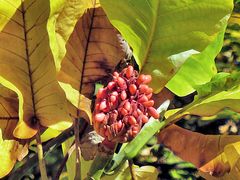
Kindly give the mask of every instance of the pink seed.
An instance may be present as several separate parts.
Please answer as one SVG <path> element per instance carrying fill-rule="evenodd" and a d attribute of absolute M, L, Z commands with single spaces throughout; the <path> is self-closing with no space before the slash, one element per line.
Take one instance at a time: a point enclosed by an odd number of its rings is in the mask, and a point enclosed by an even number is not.
<path fill-rule="evenodd" d="M 106 89 L 104 88 L 100 88 L 98 91 L 97 96 L 96 94 L 97 98 L 104 98 L 106 95 Z"/>
<path fill-rule="evenodd" d="M 118 85 L 122 88 L 124 88 L 126 85 L 126 83 L 124 79 L 120 77 L 118 77 L 117 80 Z"/>
<path fill-rule="evenodd" d="M 146 107 L 152 107 L 154 105 L 154 101 L 152 100 L 148 100 L 150 101 L 143 102 L 143 105 Z"/>
<path fill-rule="evenodd" d="M 117 124 L 118 130 L 121 130 L 122 126 L 122 121 L 118 121 Z"/>
<path fill-rule="evenodd" d="M 138 102 L 142 103 L 148 101 L 148 98 L 144 95 L 142 95 L 138 100 Z"/>
<path fill-rule="evenodd" d="M 132 125 L 136 124 L 137 123 L 136 119 L 132 116 L 129 116 L 128 119 L 128 123 Z"/>
<path fill-rule="evenodd" d="M 134 70 L 132 66 L 128 66 L 128 67 L 126 71 L 126 77 L 129 78 L 132 76 Z"/>
<path fill-rule="evenodd" d="M 128 111 L 130 111 L 131 107 L 131 105 L 129 101 L 127 101 L 126 103 L 125 101 L 124 108 L 125 109 Z"/>
<path fill-rule="evenodd" d="M 145 75 L 145 79 L 144 79 L 143 83 L 146 84 L 150 83 L 152 79 L 151 75 Z"/>
<path fill-rule="evenodd" d="M 119 73 L 115 71 L 113 74 L 113 76 L 118 77 L 119 77 Z"/>
<path fill-rule="evenodd" d="M 147 86 L 149 85 L 141 84 L 139 87 L 140 94 L 141 93 L 146 93 L 149 87 Z"/>
<path fill-rule="evenodd" d="M 139 131 L 139 127 L 135 125 L 135 126 L 132 127 L 132 130 L 135 131 Z"/>
<path fill-rule="evenodd" d="M 127 98 L 127 95 L 125 90 L 124 89 L 121 93 L 121 99 L 124 100 Z"/>
<path fill-rule="evenodd" d="M 136 118 L 139 116 L 137 112 L 138 111 L 135 111 L 131 114 Z"/>
<path fill-rule="evenodd" d="M 156 119 L 159 119 L 159 114 L 156 109 L 152 107 L 148 107 L 148 111 L 149 115 Z"/>
<path fill-rule="evenodd" d="M 111 90 L 115 87 L 116 83 L 112 81 L 110 81 L 107 86 L 109 90 Z"/>
<path fill-rule="evenodd" d="M 131 95 L 134 95 L 136 92 L 137 88 L 135 84 L 130 84 L 129 87 L 129 91 Z"/>
<path fill-rule="evenodd" d="M 105 114 L 103 113 L 97 113 L 97 115 L 96 113 L 94 117 L 95 121 L 100 122 L 102 122 L 104 120 L 105 116 Z"/>
<path fill-rule="evenodd" d="M 113 103 L 115 103 L 117 99 L 117 97 L 112 95 L 110 97 L 110 101 Z"/>
<path fill-rule="evenodd" d="M 121 109 L 121 114 L 124 116 L 128 114 L 128 111 L 126 109 L 122 108 Z"/>
<path fill-rule="evenodd" d="M 150 93 L 146 95 L 148 99 L 151 99 L 152 95 L 152 93 Z"/>
<path fill-rule="evenodd" d="M 149 87 L 148 88 L 146 92 L 146 94 L 149 94 L 153 92 L 153 89 Z"/>
<path fill-rule="evenodd" d="M 143 74 L 139 75 L 139 76 L 136 82 L 137 82 L 138 85 L 142 84 L 145 79 L 145 75 Z"/>
<path fill-rule="evenodd" d="M 99 110 L 100 106 L 100 103 L 99 102 L 95 104 L 95 110 Z"/>
<path fill-rule="evenodd" d="M 143 123 L 147 123 L 149 119 L 148 118 L 147 116 L 143 115 L 142 116 L 142 121 Z"/>
<path fill-rule="evenodd" d="M 104 110 L 106 108 L 107 108 L 106 100 L 104 100 L 100 103 L 99 110 L 103 111 L 101 110 Z"/>
<path fill-rule="evenodd" d="M 144 113 L 139 109 L 137 109 L 137 114 L 140 115 Z"/>
<path fill-rule="evenodd" d="M 114 96 L 118 96 L 118 92 L 116 91 L 114 91 L 110 94 Z"/>

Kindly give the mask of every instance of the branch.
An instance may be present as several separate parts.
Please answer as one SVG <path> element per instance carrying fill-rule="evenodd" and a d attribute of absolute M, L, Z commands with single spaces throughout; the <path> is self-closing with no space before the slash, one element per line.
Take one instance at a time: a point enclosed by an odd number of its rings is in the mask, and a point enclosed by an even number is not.
<path fill-rule="evenodd" d="M 54 178 L 52 179 L 54 180 L 58 180 L 61 174 L 63 169 L 65 166 L 68 159 L 71 155 L 75 149 L 76 147 L 74 143 L 74 141 L 71 146 L 65 156 L 56 174 Z"/>
<path fill-rule="evenodd" d="M 128 160 L 130 172 L 131 174 L 132 180 L 137 180 L 136 174 L 133 168 L 133 160 L 131 159 L 129 160 Z"/>
<path fill-rule="evenodd" d="M 75 119 L 74 122 L 74 127 L 75 141 L 76 157 L 76 161 L 75 174 L 75 178 L 73 179 L 77 180 L 81 180 L 81 160 L 80 155 L 81 157 L 80 150 L 80 144 L 79 129 L 80 124 L 79 123 L 79 119 Z"/>
<path fill-rule="evenodd" d="M 74 135 L 74 128 L 72 127 L 68 129 L 67 129 L 60 134 L 60 135 L 55 138 L 51 140 L 45 145 L 43 147 L 44 156 L 48 155 L 50 152 L 54 150 L 59 146 L 66 140 Z M 11 174 L 9 178 L 9 180 L 21 179 L 26 173 L 29 170 L 37 165 L 37 154 L 32 155 L 31 153 L 26 159 L 25 163 L 13 172 Z M 88 124 L 85 120 L 81 119 L 80 135 L 80 137 L 81 137 L 85 130 Z"/>
<path fill-rule="evenodd" d="M 39 166 L 41 177 L 42 180 L 46 180 L 48 179 L 46 169 L 46 167 L 43 155 L 43 149 L 41 139 L 39 129 L 36 135 L 37 146 L 37 150 L 38 158 Z"/>

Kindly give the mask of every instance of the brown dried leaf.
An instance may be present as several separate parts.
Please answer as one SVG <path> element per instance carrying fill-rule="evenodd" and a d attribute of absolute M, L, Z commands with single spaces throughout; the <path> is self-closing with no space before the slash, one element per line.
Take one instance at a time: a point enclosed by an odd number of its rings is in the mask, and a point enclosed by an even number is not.
<path fill-rule="evenodd" d="M 111 72 L 121 59 L 123 59 L 124 55 L 117 36 L 117 32 L 110 23 L 101 7 L 88 10 L 77 23 L 75 29 L 70 38 L 67 44 L 67 53 L 62 63 L 61 70 L 58 76 L 58 81 L 70 84 L 73 88 L 77 90 L 82 94 L 89 98 L 91 98 L 94 91 L 94 86 L 96 82 L 105 77 L 108 77 Z M 98 5 L 97 3 L 95 7 Z"/>
<path fill-rule="evenodd" d="M 184 160 L 192 163 L 198 168 L 202 171 L 211 173 L 213 175 L 217 176 L 221 176 L 230 171 L 230 168 L 227 162 L 220 156 L 216 159 L 215 158 L 219 155 L 225 150 L 225 146 L 232 143 L 240 141 L 240 136 L 236 135 L 205 135 L 195 132 L 190 131 L 179 127 L 175 125 L 172 125 L 162 131 L 158 134 L 158 138 L 159 142 L 163 144 L 171 150 L 178 156 Z"/>

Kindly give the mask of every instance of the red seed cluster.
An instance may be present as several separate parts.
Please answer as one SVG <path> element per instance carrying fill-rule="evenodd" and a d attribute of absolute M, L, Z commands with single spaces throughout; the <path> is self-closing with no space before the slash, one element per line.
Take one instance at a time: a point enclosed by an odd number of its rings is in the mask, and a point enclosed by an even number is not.
<path fill-rule="evenodd" d="M 128 66 L 127 68 L 123 69 L 121 73 L 115 72 L 113 74 L 113 80 L 109 82 L 105 88 L 100 88 L 97 94 L 97 96 L 94 113 L 93 114 L 93 122 L 95 130 L 102 136 L 106 138 L 110 141 L 119 142 L 126 142 L 132 140 L 139 132 L 144 124 L 148 122 L 150 115 L 157 119 L 159 118 L 159 114 L 157 113 L 156 109 L 152 107 L 155 101 L 151 100 L 153 90 L 147 85 L 152 79 L 150 75 L 138 74 L 138 72 L 134 70 L 132 66 Z"/>

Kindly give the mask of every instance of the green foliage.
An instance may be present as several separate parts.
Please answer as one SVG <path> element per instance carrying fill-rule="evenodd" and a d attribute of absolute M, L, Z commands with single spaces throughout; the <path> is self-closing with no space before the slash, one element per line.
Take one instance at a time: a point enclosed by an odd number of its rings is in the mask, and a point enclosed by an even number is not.
<path fill-rule="evenodd" d="M 133 51 L 133 55 L 141 72 L 152 75 L 153 80 L 151 85 L 156 93 L 161 91 L 165 86 L 177 95 L 184 96 L 196 91 L 196 95 L 193 102 L 179 109 L 170 110 L 163 116 L 169 105 L 168 100 L 160 106 L 161 120 L 150 119 L 137 136 L 130 142 L 123 145 L 118 153 L 112 154 L 105 154 L 99 151 L 93 161 L 85 161 L 79 157 L 81 166 L 76 169 L 76 152 L 73 147 L 81 146 L 78 137 L 82 138 L 85 128 L 84 123 L 74 127 L 75 136 L 62 143 L 63 155 L 69 159 L 65 165 L 68 172 L 63 172 L 61 178 L 75 179 L 79 171 L 82 178 L 111 179 L 157 179 L 159 172 L 157 168 L 149 165 L 134 165 L 135 159 L 141 150 L 153 136 L 167 126 L 177 121 L 186 115 L 211 116 L 215 115 L 220 111 L 227 108 L 235 112 L 240 112 L 240 97 L 239 46 L 239 1 L 235 0 L 235 11 L 230 18 L 233 2 L 229 0 L 187 0 L 183 1 L 171 0 L 166 1 L 160 0 L 123 0 L 119 1 L 105 0 L 96 1 L 46 0 L 2 0 L 0 5 L 0 144 L 1 178 L 7 175 L 13 168 L 18 159 L 21 163 L 15 169 L 21 169 L 27 161 L 20 161 L 27 153 L 28 146 L 36 152 L 34 136 L 42 132 L 41 138 L 45 148 L 51 139 L 55 140 L 63 134 L 61 131 L 71 126 L 73 121 L 83 117 L 91 124 L 92 103 L 93 87 L 95 83 L 105 79 L 114 68 L 126 55 L 120 47 L 126 48 L 123 42 L 119 42 L 116 31 L 110 23 L 111 22 L 131 47 Z M 231 167 L 231 178 L 239 177 L 239 172 L 234 171 L 239 165 L 239 141 L 226 147 L 213 163 L 220 163 L 222 158 L 227 159 Z M 189 164 L 183 162 L 171 154 L 164 163 L 178 168 L 170 171 L 171 177 L 178 179 L 187 178 L 185 169 L 193 167 Z M 214 60 L 224 43 L 223 54 L 217 57 L 217 68 L 227 72 L 217 73 Z M 235 65 L 227 68 L 221 64 L 225 57 Z M 41 142 L 37 142 L 38 154 L 42 154 Z M 47 153 L 53 149 L 58 142 L 47 148 Z M 48 163 L 55 162 L 59 159 L 49 158 Z M 229 22 L 224 41 L 223 39 L 228 19 Z M 99 6 L 103 7 L 107 15 L 103 11 Z M 85 12 L 88 7 L 92 9 Z M 99 88 L 99 83 L 95 90 Z M 235 115 L 239 119 L 239 114 Z"/>
<path fill-rule="evenodd" d="M 179 96 L 185 96 L 195 91 L 195 86 L 203 84 L 211 80 L 211 79 L 217 72 L 217 70 L 215 66 L 215 62 L 214 60 L 217 55 L 222 47 L 223 42 L 224 30 L 217 35 L 217 37 L 205 50 L 198 54 L 195 54 L 188 58 L 184 64 L 179 70 L 175 76 L 167 83 L 166 87 L 174 93 Z"/>
<path fill-rule="evenodd" d="M 204 1 L 161 1 L 157 0 L 147 1 L 130 1 L 124 0 L 120 1 L 100 0 L 101 4 L 106 12 L 112 24 L 117 28 L 133 49 L 133 54 L 142 72 L 152 75 L 153 79 L 151 84 L 155 92 L 159 92 L 174 75 L 184 63 L 191 55 L 202 51 L 215 39 L 222 28 L 226 27 L 226 23 L 232 8 L 232 2 L 227 0 L 211 1 L 208 0 Z M 198 9 L 197 13 L 194 11 Z"/>
<path fill-rule="evenodd" d="M 240 79 L 239 72 L 237 73 L 230 74 L 226 73 L 219 73 L 214 76 L 211 81 L 203 85 L 201 85 L 196 88 L 198 94 L 195 96 L 194 101 L 185 107 L 179 110 L 170 110 L 170 111 L 166 113 L 168 117 L 167 120 L 169 122 L 173 121 L 174 119 L 178 119 L 185 115 L 190 114 L 202 116 L 210 116 L 214 115 L 225 108 L 229 108 L 237 112 L 239 112 L 240 111 L 239 106 L 240 101 L 239 100 L 240 96 L 239 91 L 239 85 Z M 211 111 L 208 110 L 211 109 Z"/>

